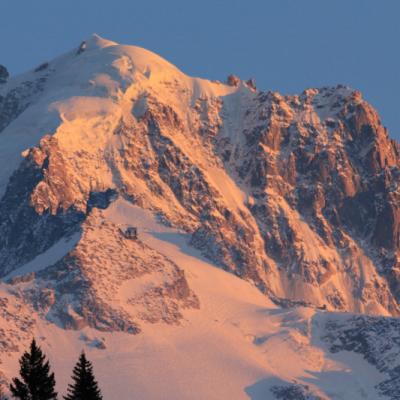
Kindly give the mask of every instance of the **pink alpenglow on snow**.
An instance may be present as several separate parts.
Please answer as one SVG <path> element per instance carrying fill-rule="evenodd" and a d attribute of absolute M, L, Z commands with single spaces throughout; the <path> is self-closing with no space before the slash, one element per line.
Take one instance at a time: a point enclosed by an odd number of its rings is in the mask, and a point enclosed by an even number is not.
<path fill-rule="evenodd" d="M 4 339 L 0 343 L 1 377 L 5 383 L 17 374 L 19 357 L 34 336 L 48 357 L 57 377 L 57 391 L 65 394 L 72 369 L 82 349 L 92 361 L 104 399 L 180 400 L 311 399 L 328 400 L 395 399 L 400 388 L 397 366 L 400 360 L 399 333 L 400 233 L 400 148 L 383 126 L 376 111 L 356 90 L 343 86 L 308 89 L 296 96 L 258 90 L 253 79 L 244 80 L 230 74 L 226 83 L 190 77 L 160 56 L 140 47 L 121 45 L 94 35 L 70 51 L 19 76 L 11 77 L 0 66 L 0 328 Z"/>

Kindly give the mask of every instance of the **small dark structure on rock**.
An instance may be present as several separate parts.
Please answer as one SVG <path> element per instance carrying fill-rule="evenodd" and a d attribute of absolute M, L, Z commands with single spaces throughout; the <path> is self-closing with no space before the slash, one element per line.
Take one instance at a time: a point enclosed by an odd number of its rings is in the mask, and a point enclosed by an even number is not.
<path fill-rule="evenodd" d="M 135 240 L 138 238 L 138 232 L 137 227 L 131 226 L 130 226 L 122 230 L 123 235 L 128 239 Z"/>

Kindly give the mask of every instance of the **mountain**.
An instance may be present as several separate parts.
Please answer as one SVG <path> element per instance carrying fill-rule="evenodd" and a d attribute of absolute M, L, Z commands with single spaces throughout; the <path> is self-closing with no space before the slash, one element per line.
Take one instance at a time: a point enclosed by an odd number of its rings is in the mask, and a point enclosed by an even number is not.
<path fill-rule="evenodd" d="M 9 78 L 6 68 L 0 68 L 0 249 L 2 356 L 4 380 L 15 374 L 18 355 L 32 335 L 37 336 L 55 366 L 62 392 L 80 347 L 86 347 L 97 368 L 107 398 L 178 399 L 303 399 L 397 399 L 398 329 L 400 266 L 400 164 L 399 145 L 390 139 L 375 110 L 354 90 L 343 86 L 309 89 L 298 95 L 283 96 L 278 93 L 258 91 L 253 80 L 243 81 L 233 75 L 224 83 L 189 77 L 161 57 L 139 47 L 119 45 L 94 35 L 77 48 L 22 75 Z"/>

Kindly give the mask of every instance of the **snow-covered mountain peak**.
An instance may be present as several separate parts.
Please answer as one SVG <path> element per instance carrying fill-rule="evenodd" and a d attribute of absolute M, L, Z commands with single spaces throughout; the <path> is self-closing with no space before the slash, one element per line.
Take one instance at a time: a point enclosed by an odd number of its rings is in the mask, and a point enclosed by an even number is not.
<path fill-rule="evenodd" d="M 89 50 L 97 48 L 102 48 L 119 45 L 118 44 L 118 43 L 107 39 L 102 37 L 99 35 L 95 33 L 93 33 L 93 34 L 83 41 L 87 45 L 87 49 Z"/>
<path fill-rule="evenodd" d="M 163 342 L 157 334 L 159 328 L 170 330 L 174 344 L 188 325 L 201 333 L 212 331 L 223 345 L 225 354 L 242 342 L 241 356 L 253 367 L 251 380 L 265 373 L 264 357 L 271 343 L 280 343 L 282 351 L 289 351 L 284 342 L 295 348 L 306 348 L 306 362 L 286 373 L 271 349 L 276 375 L 288 382 L 310 370 L 322 371 L 324 358 L 322 347 L 315 348 L 315 322 L 323 324 L 325 310 L 396 316 L 400 313 L 399 234 L 400 230 L 399 147 L 389 137 L 375 110 L 355 90 L 342 86 L 306 90 L 302 94 L 288 96 L 256 90 L 254 80 L 243 81 L 231 74 L 226 84 L 188 76 L 163 58 L 143 48 L 116 44 L 94 35 L 72 50 L 0 85 L 0 275 L 4 281 L 0 287 L 24 312 L 14 320 L 9 336 L 22 327 L 44 331 L 49 324 L 53 344 L 61 331 L 73 347 L 80 338 L 99 351 L 116 334 L 132 346 L 131 336 L 138 333 L 144 347 Z M 303 398 L 326 399 L 331 395 L 302 383 L 286 389 L 277 384 L 277 393 L 304 394 Z M 279 311 L 278 307 L 305 306 L 301 310 Z M 3 311 L 7 316 L 13 308 L 4 302 Z M 279 332 L 264 329 L 264 324 L 273 324 Z M 66 330 L 83 332 L 77 336 Z M 255 315 L 248 320 L 245 311 Z M 209 392 L 201 398 L 214 398 Z M 181 360 L 180 367 L 189 365 Z"/>

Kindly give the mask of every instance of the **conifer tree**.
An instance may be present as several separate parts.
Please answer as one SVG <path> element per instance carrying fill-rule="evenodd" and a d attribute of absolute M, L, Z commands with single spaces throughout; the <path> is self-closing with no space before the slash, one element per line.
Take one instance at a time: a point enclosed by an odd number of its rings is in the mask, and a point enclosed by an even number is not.
<path fill-rule="evenodd" d="M 68 394 L 63 398 L 66 400 L 102 400 L 102 395 L 94 376 L 93 369 L 91 362 L 87 360 L 84 352 L 82 352 L 77 363 L 74 368 L 72 376 L 73 383 L 69 385 L 67 390 Z"/>
<path fill-rule="evenodd" d="M 30 351 L 24 353 L 20 360 L 20 375 L 21 379 L 17 378 L 13 378 L 13 382 L 10 386 L 10 390 L 13 397 L 20 400 L 53 400 L 57 399 L 57 394 L 55 391 L 55 380 L 54 373 L 50 373 L 50 366 L 45 356 L 40 348 L 33 339 L 30 346 Z"/>

